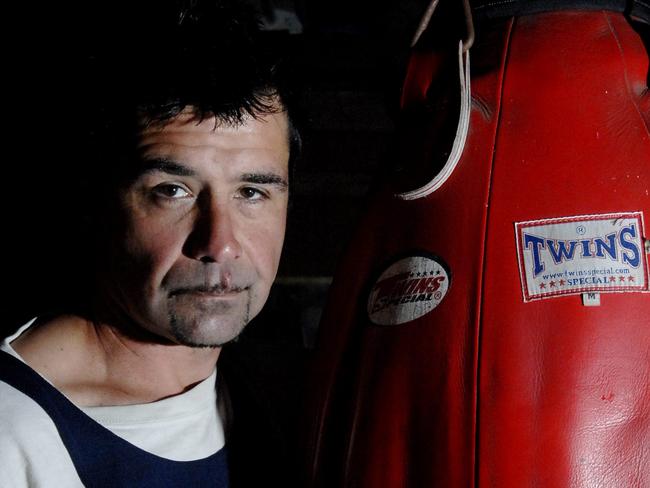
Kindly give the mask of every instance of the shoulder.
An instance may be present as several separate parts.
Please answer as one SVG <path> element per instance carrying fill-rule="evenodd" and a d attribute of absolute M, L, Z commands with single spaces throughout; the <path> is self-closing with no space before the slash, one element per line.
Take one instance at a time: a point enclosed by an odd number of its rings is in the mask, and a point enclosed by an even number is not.
<path fill-rule="evenodd" d="M 11 347 L 32 369 L 47 379 L 61 391 L 67 394 L 68 386 L 86 382 L 96 363 L 88 349 L 88 338 L 92 333 L 92 328 L 88 320 L 72 315 L 61 315 L 59 316 L 39 318 L 27 329 L 11 342 Z"/>
<path fill-rule="evenodd" d="M 0 486 L 13 486 L 18 487 L 81 486 L 76 471 L 53 422 L 41 407 L 24 393 L 4 382 L 0 381 Z"/>

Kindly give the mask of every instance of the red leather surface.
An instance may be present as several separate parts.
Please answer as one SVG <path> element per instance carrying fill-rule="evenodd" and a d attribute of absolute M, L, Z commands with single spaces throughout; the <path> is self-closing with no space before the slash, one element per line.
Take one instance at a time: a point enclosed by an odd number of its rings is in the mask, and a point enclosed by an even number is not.
<path fill-rule="evenodd" d="M 639 37 L 620 15 L 603 12 L 562 12 L 509 19 L 480 34 L 472 54 L 472 107 L 469 136 L 461 161 L 449 180 L 438 190 L 424 199 L 406 201 L 396 198 L 391 184 L 376 195 L 337 274 L 321 329 L 313 380 L 316 390 L 308 417 L 311 421 L 311 455 L 308 472 L 313 487 L 633 487 L 650 485 L 650 295 L 638 293 L 602 294 L 600 307 L 584 307 L 578 294 L 523 303 L 514 232 L 514 222 L 577 215 L 640 211 L 650 219 L 650 142 L 647 86 L 648 58 Z M 442 302 L 430 313 L 401 325 L 378 326 L 369 322 L 366 306 L 369 290 L 389 262 L 416 249 L 429 252 L 445 260 L 451 271 L 451 287 Z"/>

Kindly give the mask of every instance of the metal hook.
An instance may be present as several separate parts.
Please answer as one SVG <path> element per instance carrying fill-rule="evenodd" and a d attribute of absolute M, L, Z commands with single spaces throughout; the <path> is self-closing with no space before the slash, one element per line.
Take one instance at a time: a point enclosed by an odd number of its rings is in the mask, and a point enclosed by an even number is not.
<path fill-rule="evenodd" d="M 411 43 L 411 48 L 413 48 L 417 43 L 419 39 L 426 29 L 435 10 L 440 0 L 431 0 L 417 28 L 414 36 Z"/>

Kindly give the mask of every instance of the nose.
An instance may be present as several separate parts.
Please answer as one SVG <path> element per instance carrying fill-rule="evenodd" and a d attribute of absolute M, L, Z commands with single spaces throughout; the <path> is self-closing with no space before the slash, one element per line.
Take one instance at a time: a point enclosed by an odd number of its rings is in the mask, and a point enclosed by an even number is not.
<path fill-rule="evenodd" d="M 228 260 L 240 258 L 242 251 L 241 245 L 236 236 L 235 221 L 231 210 L 225 202 L 212 201 L 200 206 L 193 228 L 185 244 L 184 253 L 189 257 L 207 263 L 223 263 Z"/>

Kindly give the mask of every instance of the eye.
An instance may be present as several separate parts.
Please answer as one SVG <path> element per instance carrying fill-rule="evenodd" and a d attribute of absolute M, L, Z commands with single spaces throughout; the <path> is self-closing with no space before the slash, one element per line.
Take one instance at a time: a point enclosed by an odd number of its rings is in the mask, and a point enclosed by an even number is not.
<path fill-rule="evenodd" d="M 181 186 L 174 184 L 161 184 L 154 187 L 153 192 L 156 196 L 163 197 L 169 199 L 180 199 L 190 196 L 190 192 Z"/>
<path fill-rule="evenodd" d="M 244 187 L 239 190 L 239 198 L 250 201 L 255 201 L 265 199 L 267 195 L 261 190 L 257 188 L 253 187 Z"/>

